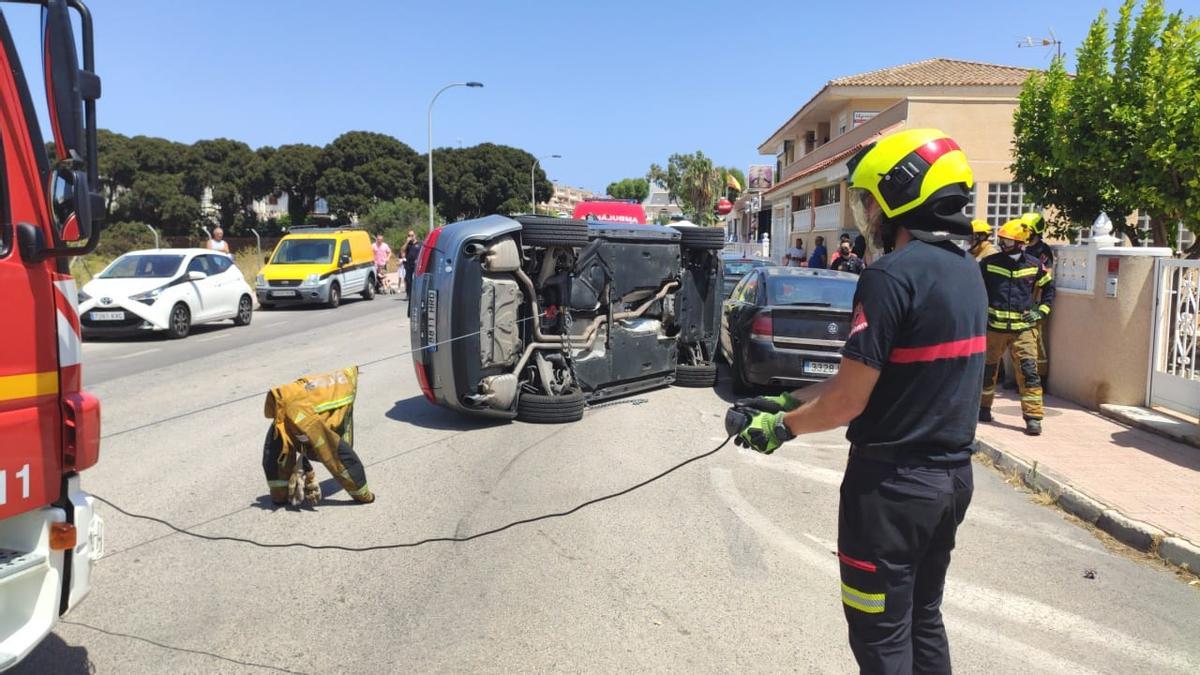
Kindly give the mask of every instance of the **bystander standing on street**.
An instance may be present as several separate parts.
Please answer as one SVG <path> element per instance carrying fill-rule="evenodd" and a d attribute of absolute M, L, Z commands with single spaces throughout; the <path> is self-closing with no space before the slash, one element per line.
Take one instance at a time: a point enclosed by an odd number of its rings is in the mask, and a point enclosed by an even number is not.
<path fill-rule="evenodd" d="M 411 300 L 413 277 L 417 260 L 421 246 L 417 239 L 414 231 L 410 230 L 403 248 L 405 292 L 405 299 Z"/>
<path fill-rule="evenodd" d="M 814 245 L 812 253 L 809 258 L 807 267 L 824 269 L 827 268 L 828 258 L 827 250 L 824 244 L 824 236 L 817 236 Z"/>
<path fill-rule="evenodd" d="M 207 249 L 223 253 L 228 256 L 232 256 L 228 242 L 224 241 L 223 236 L 223 229 L 217 226 L 212 232 L 211 238 L 207 241 L 206 246 Z"/>
<path fill-rule="evenodd" d="M 800 267 L 804 263 L 806 256 L 803 239 L 798 238 L 795 245 L 786 251 L 783 262 L 784 266 L 793 267 Z"/>

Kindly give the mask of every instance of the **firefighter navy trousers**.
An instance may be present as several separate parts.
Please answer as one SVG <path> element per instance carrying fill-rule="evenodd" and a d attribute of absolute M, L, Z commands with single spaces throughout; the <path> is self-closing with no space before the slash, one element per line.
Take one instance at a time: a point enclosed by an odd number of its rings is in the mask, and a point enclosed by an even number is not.
<path fill-rule="evenodd" d="M 838 546 L 843 607 L 848 622 L 850 646 L 863 673 L 951 673 L 949 647 L 941 613 L 942 594 L 958 525 L 962 522 L 974 492 L 970 460 L 953 464 L 901 465 L 864 457 L 867 453 L 852 448 L 840 494 Z"/>

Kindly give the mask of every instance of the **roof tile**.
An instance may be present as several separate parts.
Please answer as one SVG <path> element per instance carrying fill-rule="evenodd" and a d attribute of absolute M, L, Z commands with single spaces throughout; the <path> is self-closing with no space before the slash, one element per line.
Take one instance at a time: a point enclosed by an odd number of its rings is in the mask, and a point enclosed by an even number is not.
<path fill-rule="evenodd" d="M 933 58 L 925 60 L 830 80 L 828 86 L 1018 86 L 1024 83 L 1033 69 L 944 58 Z"/>

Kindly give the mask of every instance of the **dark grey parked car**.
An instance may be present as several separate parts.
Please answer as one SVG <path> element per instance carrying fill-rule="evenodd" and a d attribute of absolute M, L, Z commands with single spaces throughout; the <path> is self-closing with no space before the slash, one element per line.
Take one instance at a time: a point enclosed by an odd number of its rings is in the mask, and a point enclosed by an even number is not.
<path fill-rule="evenodd" d="M 713 228 L 624 225 L 532 216 L 490 216 L 445 226 L 429 233 L 416 268 L 410 314 L 413 343 L 415 371 L 422 390 L 430 402 L 473 415 L 543 422 L 565 422 L 580 419 L 586 403 L 674 383 L 684 386 L 712 386 L 716 380 L 715 356 L 721 303 L 723 230 Z"/>
<path fill-rule="evenodd" d="M 840 351 L 848 337 L 853 298 L 858 279 L 856 274 L 819 269 L 784 267 L 762 267 L 747 273 L 724 302 L 722 321 L 720 351 L 731 367 L 733 389 L 742 394 L 762 385 L 789 386 L 826 379 L 838 371 L 841 360 Z"/>

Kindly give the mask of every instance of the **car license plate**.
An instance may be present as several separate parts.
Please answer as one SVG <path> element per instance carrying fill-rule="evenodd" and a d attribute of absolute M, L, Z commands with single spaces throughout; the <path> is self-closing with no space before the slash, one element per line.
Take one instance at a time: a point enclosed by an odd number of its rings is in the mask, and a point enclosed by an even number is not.
<path fill-rule="evenodd" d="M 811 361 L 805 361 L 803 365 L 803 370 L 805 374 L 814 375 L 835 375 L 838 371 L 839 365 L 835 363 Z"/>
<path fill-rule="evenodd" d="M 429 351 L 437 351 L 437 331 L 436 327 L 437 311 L 437 290 L 431 289 L 427 292 L 426 311 L 426 342 Z"/>
<path fill-rule="evenodd" d="M 106 312 L 102 311 L 93 311 L 89 313 L 89 319 L 97 321 L 117 321 L 124 320 L 126 316 L 124 311 L 110 311 Z"/>
<path fill-rule="evenodd" d="M 276 291 L 271 292 L 272 297 L 294 297 L 297 295 L 297 291 L 293 290 L 280 290 Z"/>

